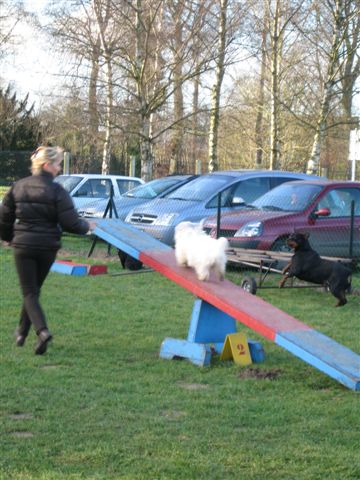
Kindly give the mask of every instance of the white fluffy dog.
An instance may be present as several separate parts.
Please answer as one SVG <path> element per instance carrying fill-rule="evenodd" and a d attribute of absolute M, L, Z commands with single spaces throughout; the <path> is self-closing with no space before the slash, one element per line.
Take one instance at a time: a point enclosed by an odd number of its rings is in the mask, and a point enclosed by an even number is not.
<path fill-rule="evenodd" d="M 217 274 L 220 280 L 224 280 L 227 259 L 226 254 L 226 250 L 228 247 L 228 243 L 227 239 L 222 237 L 218 239 L 214 239 L 205 233 L 202 228 L 202 223 L 182 222 L 175 227 L 175 255 L 178 265 L 191 267 L 194 268 L 199 280 L 204 281 L 209 280 L 210 274 L 212 270 Z"/>

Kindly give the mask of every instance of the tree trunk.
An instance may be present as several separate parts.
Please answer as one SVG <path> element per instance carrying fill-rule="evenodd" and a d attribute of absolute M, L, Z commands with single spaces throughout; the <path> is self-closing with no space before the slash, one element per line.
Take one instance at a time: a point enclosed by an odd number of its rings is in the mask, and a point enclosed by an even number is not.
<path fill-rule="evenodd" d="M 136 83 L 137 96 L 139 104 L 140 116 L 139 136 L 140 140 L 141 177 L 146 183 L 152 179 L 153 162 L 151 140 L 150 137 L 150 115 L 148 111 L 146 99 L 146 94 L 143 90 L 143 82 L 145 55 L 143 48 L 143 37 L 144 29 L 142 19 L 142 0 L 136 0 L 136 16 L 135 23 L 136 27 L 135 50 L 135 71 L 134 76 Z"/>
<path fill-rule="evenodd" d="M 340 48 L 342 41 L 341 36 L 341 32 L 343 24 L 342 13 L 342 0 L 336 0 L 334 16 L 333 35 L 332 45 L 328 65 L 325 84 L 315 133 L 313 143 L 311 155 L 307 165 L 307 173 L 312 174 L 320 174 L 320 163 L 321 147 L 324 139 L 331 106 L 331 102 L 334 92 L 334 87 L 336 83 L 337 66 L 340 52 Z"/>
<path fill-rule="evenodd" d="M 105 60 L 106 58 L 106 109 L 105 132 L 105 139 L 103 147 L 102 175 L 106 175 L 110 173 L 111 146 L 112 126 L 112 120 L 113 98 L 112 75 L 112 70 L 111 59 L 109 55 L 106 55 Z"/>
<path fill-rule="evenodd" d="M 106 103 L 105 126 L 105 138 L 103 148 L 102 174 L 109 174 L 110 170 L 110 166 L 112 125 L 113 97 L 112 72 L 112 59 L 111 50 L 108 44 L 106 32 L 108 25 L 110 14 L 110 0 L 106 0 L 105 5 L 97 0 L 93 0 L 93 5 L 99 30 L 99 35 L 102 53 L 105 61 L 106 73 L 105 71 L 106 79 Z"/>
<path fill-rule="evenodd" d="M 342 95 L 342 103 L 347 121 L 351 123 L 352 121 L 352 105 L 355 86 L 360 74 L 360 57 L 359 53 L 360 43 L 360 4 L 352 1 L 353 0 L 345 1 L 345 16 L 344 53 L 345 53 L 343 61 L 339 60 L 339 68 L 341 73 Z"/>
<path fill-rule="evenodd" d="M 99 73 L 99 40 L 92 50 L 91 66 L 91 70 L 89 86 L 88 99 L 89 121 L 90 123 L 89 128 L 89 132 L 90 140 L 89 138 L 90 152 L 90 164 L 94 165 L 96 159 L 97 153 L 97 146 L 99 123 L 99 117 L 97 107 L 97 85 Z"/>
<path fill-rule="evenodd" d="M 175 12 L 176 17 L 174 41 L 175 42 L 174 63 L 174 120 L 175 124 L 173 129 L 171 145 L 171 155 L 169 173 L 173 174 L 177 172 L 180 158 L 182 153 L 183 131 L 181 120 L 184 114 L 183 96 L 182 87 L 182 62 L 181 58 L 182 40 L 182 24 L 181 20 L 182 16 L 182 6 L 180 1 Z"/>
<path fill-rule="evenodd" d="M 218 169 L 218 134 L 220 114 L 220 107 L 221 87 L 224 75 L 224 68 L 226 48 L 227 7 L 228 5 L 228 0 L 220 0 L 220 18 L 218 34 L 218 54 L 216 68 L 216 73 L 215 82 L 212 89 L 211 100 L 210 120 L 209 139 L 209 154 L 208 167 L 209 173 Z"/>
<path fill-rule="evenodd" d="M 261 67 L 259 89 L 257 107 L 256 123 L 255 128 L 256 152 L 256 168 L 260 168 L 263 162 L 264 139 L 263 124 L 264 105 L 265 89 L 265 81 L 266 69 L 267 57 L 266 53 L 267 49 L 267 27 L 268 21 L 267 14 L 267 10 L 268 9 L 264 8 L 264 22 L 262 34 L 261 55 Z"/>
<path fill-rule="evenodd" d="M 153 164 L 152 147 L 149 135 L 150 127 L 150 121 L 147 116 L 143 116 L 141 123 L 141 138 L 140 145 L 141 167 L 141 177 L 146 183 L 152 179 L 153 171 Z"/>
<path fill-rule="evenodd" d="M 192 108 L 192 139 L 191 152 L 191 156 L 193 171 L 197 172 L 196 163 L 198 159 L 198 128 L 198 114 L 197 114 L 199 106 L 199 96 L 200 76 L 198 75 L 194 78 L 193 85 Z"/>
<path fill-rule="evenodd" d="M 276 0 L 274 18 L 273 18 L 272 41 L 271 77 L 271 94 L 270 143 L 270 170 L 276 169 L 280 167 L 280 153 L 279 126 L 279 64 L 281 47 L 280 30 L 280 0 Z"/>

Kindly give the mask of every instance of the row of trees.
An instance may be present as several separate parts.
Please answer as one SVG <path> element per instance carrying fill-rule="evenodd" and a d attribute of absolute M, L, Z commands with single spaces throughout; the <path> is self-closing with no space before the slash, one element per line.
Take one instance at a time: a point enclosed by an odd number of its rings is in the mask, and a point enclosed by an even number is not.
<path fill-rule="evenodd" d="M 49 0 L 47 12 L 48 24 L 38 27 L 52 39 L 54 49 L 68 58 L 69 70 L 62 72 L 64 90 L 62 97 L 37 114 L 41 119 L 43 138 L 63 145 L 77 157 L 82 168 L 100 168 L 99 155 L 103 173 L 109 173 L 114 157 L 121 158 L 124 165 L 133 154 L 140 159 L 141 176 L 148 181 L 160 164 L 167 163 L 167 173 L 182 170 L 194 170 L 195 161 L 201 161 L 203 170 L 246 167 L 278 168 L 317 172 L 323 167 L 330 169 L 342 162 L 341 176 L 346 174 L 349 130 L 358 126 L 358 120 L 353 114 L 353 102 L 360 71 L 360 8 L 358 0 L 193 0 Z M 6 50 L 8 39 L 0 39 L 0 50 Z"/>

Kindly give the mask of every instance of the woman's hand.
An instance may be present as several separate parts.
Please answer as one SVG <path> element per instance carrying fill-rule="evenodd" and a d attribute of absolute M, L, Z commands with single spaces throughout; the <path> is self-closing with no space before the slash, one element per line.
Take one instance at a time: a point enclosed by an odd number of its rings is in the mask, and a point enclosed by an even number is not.
<path fill-rule="evenodd" d="M 95 221 L 88 221 L 89 229 L 90 233 L 91 232 L 96 228 L 97 224 Z"/>

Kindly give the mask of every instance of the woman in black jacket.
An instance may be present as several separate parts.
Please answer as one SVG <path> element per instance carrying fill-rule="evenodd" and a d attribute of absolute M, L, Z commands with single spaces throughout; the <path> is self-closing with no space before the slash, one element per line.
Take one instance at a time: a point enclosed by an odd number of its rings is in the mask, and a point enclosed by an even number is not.
<path fill-rule="evenodd" d="M 16 342 L 17 346 L 23 346 L 31 326 L 35 329 L 38 339 L 34 353 L 40 355 L 46 353 L 48 342 L 53 338 L 48 329 L 45 316 L 39 301 L 40 291 L 61 245 L 61 235 L 63 230 L 71 233 L 84 234 L 96 227 L 95 223 L 80 219 L 75 209 L 71 198 L 61 185 L 53 181 L 55 176 L 59 173 L 63 156 L 63 150 L 58 147 L 52 147 L 40 146 L 31 157 L 31 167 L 32 175 L 16 182 L 7 193 L 3 200 L 0 216 L 0 229 L 1 239 L 8 242 L 13 246 L 15 262 L 23 297 L 23 303 L 19 325 L 16 331 Z"/>

